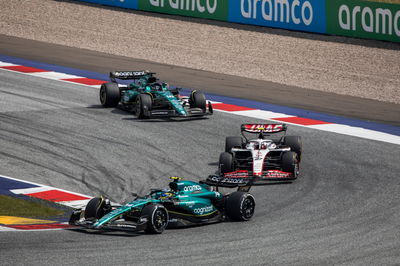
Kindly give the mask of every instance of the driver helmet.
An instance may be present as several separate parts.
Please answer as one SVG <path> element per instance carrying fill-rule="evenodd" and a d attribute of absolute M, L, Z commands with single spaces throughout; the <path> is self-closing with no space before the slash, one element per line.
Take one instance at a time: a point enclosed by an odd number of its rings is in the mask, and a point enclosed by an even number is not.
<path fill-rule="evenodd" d="M 169 192 L 163 192 L 160 197 L 163 198 L 168 198 L 173 196 L 173 193 Z"/>
<path fill-rule="evenodd" d="M 148 83 L 153 83 L 157 81 L 156 77 L 150 76 L 148 79 Z"/>
<path fill-rule="evenodd" d="M 264 141 L 262 144 L 261 142 L 261 149 L 267 149 L 267 145 Z"/>

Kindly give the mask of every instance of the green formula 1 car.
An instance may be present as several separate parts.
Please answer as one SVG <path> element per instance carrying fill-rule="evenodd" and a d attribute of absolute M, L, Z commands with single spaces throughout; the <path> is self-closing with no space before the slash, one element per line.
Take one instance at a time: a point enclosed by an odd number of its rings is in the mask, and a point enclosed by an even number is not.
<path fill-rule="evenodd" d="M 255 199 L 248 191 L 251 184 L 247 181 L 225 180 L 226 184 L 219 181 L 217 185 L 212 178 L 217 178 L 210 176 L 207 180 L 200 182 L 187 181 L 176 177 L 170 177 L 174 180 L 169 183 L 169 188 L 162 190 L 156 189 L 152 189 L 148 195 L 140 197 L 138 196 L 132 201 L 124 205 L 113 206 L 107 198 L 103 197 L 97 197 L 90 200 L 85 209 L 79 209 L 74 211 L 70 219 L 70 224 L 74 225 L 81 226 L 87 229 L 100 230 L 116 230 L 131 231 L 135 232 L 143 230 L 148 233 L 161 233 L 168 227 L 176 227 L 192 225 L 213 223 L 227 220 L 242 221 L 246 221 L 252 218 L 255 208 Z M 218 186 L 235 187 L 239 187 L 238 191 L 225 195 L 218 192 Z M 207 184 L 209 181 L 213 182 L 211 186 Z"/>
<path fill-rule="evenodd" d="M 161 82 L 154 76 L 156 73 L 145 71 L 116 71 L 110 73 L 110 78 L 111 82 L 102 84 L 100 90 L 100 102 L 105 107 L 117 107 L 118 105 L 125 110 L 134 112 L 139 119 L 159 117 L 189 117 L 211 115 L 213 111 L 211 103 L 206 101 L 204 93 L 195 90 L 191 92 L 190 96 L 182 97 L 179 93 L 180 88 L 170 88 L 167 83 Z M 117 84 L 117 79 L 124 80 L 133 80 L 129 85 Z"/>

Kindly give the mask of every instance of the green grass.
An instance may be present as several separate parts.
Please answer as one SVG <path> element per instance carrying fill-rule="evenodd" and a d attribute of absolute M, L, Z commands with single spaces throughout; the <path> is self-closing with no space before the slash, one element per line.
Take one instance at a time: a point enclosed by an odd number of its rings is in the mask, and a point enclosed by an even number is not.
<path fill-rule="evenodd" d="M 63 214 L 64 212 L 55 208 L 50 207 L 39 203 L 28 200 L 2 195 L 0 195 L 0 216 L 6 216 L 29 217 L 33 218 L 40 217 L 44 217 L 55 216 Z"/>

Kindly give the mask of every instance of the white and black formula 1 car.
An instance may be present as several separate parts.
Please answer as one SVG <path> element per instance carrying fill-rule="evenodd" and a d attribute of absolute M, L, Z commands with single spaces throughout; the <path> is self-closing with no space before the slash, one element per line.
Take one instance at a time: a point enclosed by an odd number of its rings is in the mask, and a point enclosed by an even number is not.
<path fill-rule="evenodd" d="M 259 177 L 259 179 L 273 181 L 286 181 L 295 180 L 299 174 L 299 165 L 301 160 L 302 150 L 302 140 L 300 136 L 286 136 L 287 125 L 283 124 L 243 124 L 241 127 L 242 136 L 231 136 L 226 138 L 225 148 L 225 152 L 221 153 L 219 159 L 219 171 L 221 176 L 228 178 L 236 178 L 250 176 Z M 257 139 L 248 139 L 244 133 L 258 134 Z M 275 135 L 280 135 L 277 139 Z"/>

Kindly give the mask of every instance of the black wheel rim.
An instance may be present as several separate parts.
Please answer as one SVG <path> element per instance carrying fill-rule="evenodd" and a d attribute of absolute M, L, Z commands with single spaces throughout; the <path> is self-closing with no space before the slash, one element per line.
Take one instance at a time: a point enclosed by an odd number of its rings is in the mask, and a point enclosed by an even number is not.
<path fill-rule="evenodd" d="M 247 197 L 243 202 L 242 209 L 242 213 L 244 218 L 246 219 L 250 219 L 253 215 L 255 207 L 254 201 L 249 197 Z"/>
<path fill-rule="evenodd" d="M 101 104 L 103 104 L 104 106 L 106 99 L 106 93 L 104 88 L 103 86 L 100 90 L 100 100 Z"/>
<path fill-rule="evenodd" d="M 157 231 L 161 231 L 162 230 L 166 227 L 167 221 L 167 216 L 166 212 L 160 209 L 157 209 L 154 215 L 153 221 L 154 227 Z"/>

